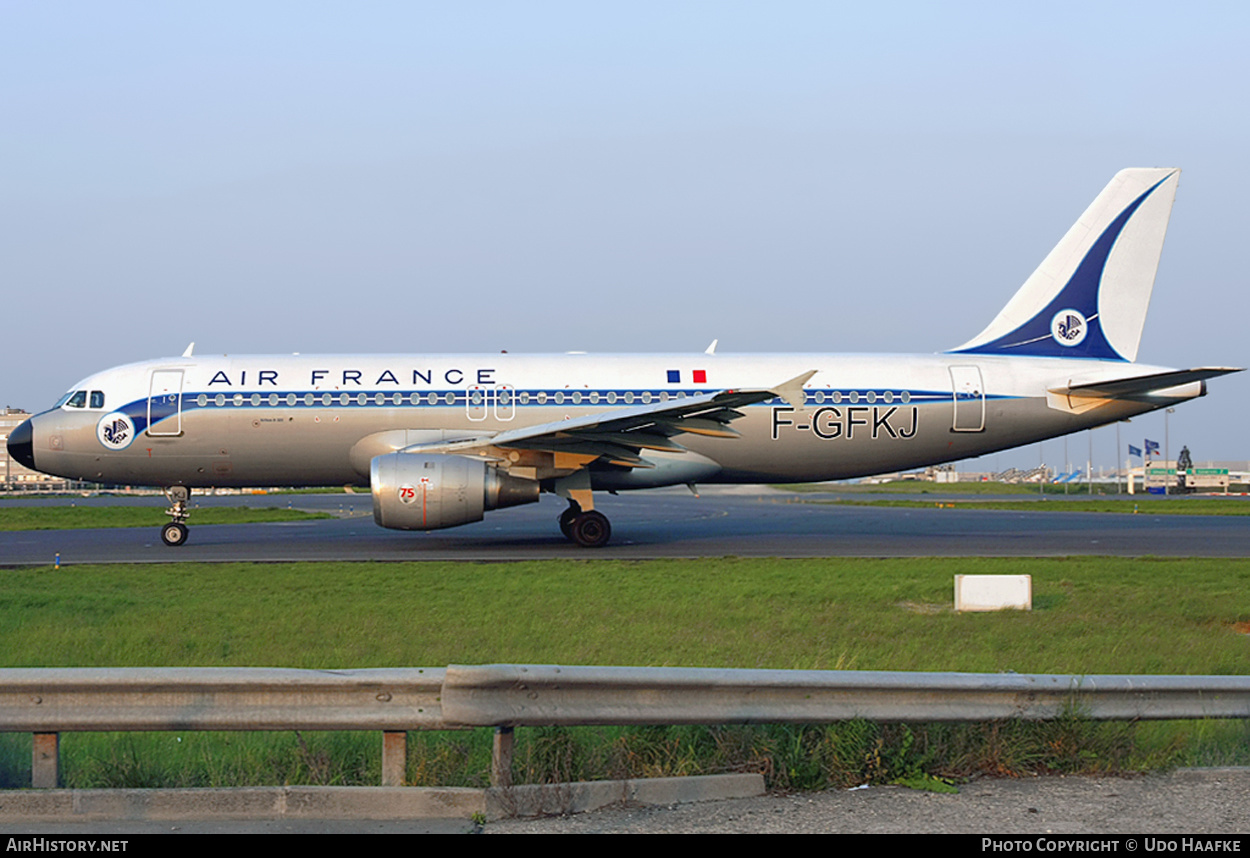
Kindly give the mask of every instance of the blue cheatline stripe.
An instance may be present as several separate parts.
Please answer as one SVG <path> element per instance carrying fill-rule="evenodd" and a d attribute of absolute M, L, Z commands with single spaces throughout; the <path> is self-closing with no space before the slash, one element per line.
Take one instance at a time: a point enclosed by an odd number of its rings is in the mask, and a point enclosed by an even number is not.
<path fill-rule="evenodd" d="M 1070 278 L 1054 299 L 1030 319 L 1009 333 L 982 345 L 949 353 L 991 354 L 1000 353 L 1029 356 L 1086 358 L 1124 361 L 1128 360 L 1112 347 L 1105 337 L 1099 316 L 1098 298 L 1107 259 L 1119 236 L 1135 212 L 1155 190 L 1175 174 L 1170 172 L 1129 204 L 1095 241 Z M 1084 340 L 1075 346 L 1062 346 L 1051 336 L 1051 321 L 1056 314 L 1065 309 L 1075 309 L 1086 317 L 1088 329 Z"/>
<path fill-rule="evenodd" d="M 462 390 L 401 392 L 398 405 L 394 401 L 395 391 L 363 391 L 349 394 L 345 405 L 341 400 L 342 392 L 331 393 L 328 405 L 321 400 L 327 391 L 302 391 L 217 393 L 182 393 L 182 411 L 184 415 L 196 410 L 273 409 L 358 409 L 466 408 L 471 395 Z M 510 391 L 510 402 L 501 403 L 504 408 L 599 407 L 619 407 L 672 401 L 708 392 L 704 390 L 661 391 L 642 389 L 612 389 L 571 391 L 563 388 Z M 952 390 L 924 391 L 868 388 L 850 389 L 823 388 L 805 391 L 805 405 L 838 407 L 895 406 L 951 402 Z M 133 401 L 119 409 L 134 421 L 137 432 L 148 428 L 148 398 Z M 178 414 L 176 402 L 157 402 L 152 407 L 153 425 Z M 747 407 L 786 405 L 782 398 L 773 398 Z M 497 405 L 497 395 L 480 401 L 480 408 Z M 986 400 L 1018 398 L 1013 396 L 984 394 Z M 572 402 L 572 393 L 581 393 L 581 402 Z M 413 393 L 420 393 L 420 403 L 412 402 Z M 546 402 L 537 402 L 538 394 L 546 394 Z M 431 394 L 439 399 L 434 405 L 428 401 Z M 557 394 L 564 395 L 564 402 L 554 401 Z M 642 399 L 648 392 L 652 396 L 649 403 Z M 589 401 L 592 394 L 598 395 L 598 402 Z M 288 404 L 287 396 L 294 396 L 294 404 Z M 383 395 L 383 403 L 376 402 L 378 394 Z M 277 398 L 276 404 L 270 404 L 271 395 Z M 361 393 L 366 398 L 363 404 L 358 400 Z M 522 395 L 528 395 L 528 401 L 522 403 Z M 222 397 L 221 405 L 217 404 L 217 395 Z M 205 404 L 198 404 L 202 395 Z M 254 404 L 253 395 L 260 398 Z"/>

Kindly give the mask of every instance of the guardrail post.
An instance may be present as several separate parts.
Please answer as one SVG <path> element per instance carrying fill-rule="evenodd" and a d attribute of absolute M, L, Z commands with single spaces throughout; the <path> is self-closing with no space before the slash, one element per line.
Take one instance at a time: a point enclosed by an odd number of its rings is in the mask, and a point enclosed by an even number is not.
<path fill-rule="evenodd" d="M 406 772 L 406 743 L 407 735 L 406 731 L 384 731 L 383 736 L 382 773 L 381 786 L 402 786 Z"/>
<path fill-rule="evenodd" d="M 511 787 L 511 770 L 513 758 L 514 728 L 510 727 L 496 727 L 494 736 L 492 758 L 491 783 L 492 787 Z"/>
<path fill-rule="evenodd" d="M 32 788 L 43 789 L 54 789 L 58 786 L 59 750 L 59 733 L 33 733 L 32 770 Z"/>

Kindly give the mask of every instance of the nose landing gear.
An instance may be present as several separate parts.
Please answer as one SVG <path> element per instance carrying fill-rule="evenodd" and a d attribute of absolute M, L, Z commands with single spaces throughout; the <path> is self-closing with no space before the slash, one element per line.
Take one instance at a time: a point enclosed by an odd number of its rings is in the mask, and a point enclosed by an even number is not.
<path fill-rule="evenodd" d="M 171 505 L 165 513 L 171 517 L 171 521 L 161 528 L 161 539 L 167 546 L 174 547 L 181 546 L 188 540 L 189 530 L 185 522 L 189 515 L 187 507 L 190 491 L 186 486 L 174 486 L 165 488 L 165 494 Z"/>

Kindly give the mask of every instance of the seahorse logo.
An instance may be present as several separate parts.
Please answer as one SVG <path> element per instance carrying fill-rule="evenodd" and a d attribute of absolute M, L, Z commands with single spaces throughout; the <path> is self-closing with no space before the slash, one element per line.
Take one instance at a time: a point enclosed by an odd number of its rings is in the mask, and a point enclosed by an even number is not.
<path fill-rule="evenodd" d="M 97 425 L 97 436 L 100 443 L 108 449 L 113 450 L 125 449 L 133 440 L 135 433 L 135 427 L 130 417 L 120 412 L 113 412 L 103 417 Z"/>
<path fill-rule="evenodd" d="M 1085 316 L 1075 309 L 1065 309 L 1059 311 L 1052 319 L 1051 328 L 1052 338 L 1060 345 L 1066 347 L 1074 347 L 1083 341 L 1088 331 L 1088 322 Z"/>

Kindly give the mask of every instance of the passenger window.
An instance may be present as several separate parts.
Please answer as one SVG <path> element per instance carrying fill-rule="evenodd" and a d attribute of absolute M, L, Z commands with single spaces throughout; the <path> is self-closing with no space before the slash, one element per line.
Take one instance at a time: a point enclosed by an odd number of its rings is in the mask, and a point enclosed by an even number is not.
<path fill-rule="evenodd" d="M 103 391 L 90 391 L 90 407 L 93 409 L 103 409 L 105 400 Z"/>

